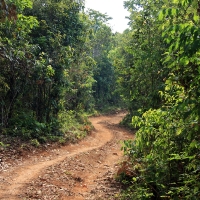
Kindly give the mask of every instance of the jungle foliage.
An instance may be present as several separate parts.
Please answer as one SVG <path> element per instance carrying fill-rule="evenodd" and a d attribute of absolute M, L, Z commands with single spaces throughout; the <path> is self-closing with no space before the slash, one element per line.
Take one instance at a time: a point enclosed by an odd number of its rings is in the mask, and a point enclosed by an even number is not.
<path fill-rule="evenodd" d="M 45 142 L 49 139 L 54 140 L 61 136 L 61 143 L 73 137 L 82 138 L 91 128 L 83 112 L 92 112 L 96 109 L 102 110 L 106 106 L 121 105 L 121 98 L 127 107 L 129 114 L 123 122 L 137 130 L 135 141 L 124 141 L 123 149 L 128 158 L 129 176 L 121 176 L 127 188 L 120 196 L 121 199 L 189 199 L 200 199 L 200 60 L 200 0 L 126 0 L 124 5 L 130 13 L 129 28 L 122 33 L 113 33 L 108 24 L 109 16 L 90 9 L 85 13 L 84 8 L 84 3 L 68 0 L 0 0 L 0 126 L 1 137 L 6 135 L 15 136 L 32 141 L 36 146 L 40 143 Z M 4 144 L 0 140 L 0 145 Z"/>
<path fill-rule="evenodd" d="M 84 116 L 79 121 L 81 115 L 85 112 L 94 112 L 96 103 L 103 106 L 104 102 L 108 101 L 113 98 L 109 94 L 114 84 L 113 77 L 113 67 L 107 58 L 106 55 L 110 48 L 112 37 L 112 31 L 106 23 L 110 18 L 96 11 L 84 12 L 84 1 L 79 2 L 68 0 L 25 0 L 21 1 L 15 0 L 1 0 L 0 3 L 0 110 L 0 127 L 1 133 L 20 137 L 24 139 L 37 139 L 41 141 L 57 136 L 64 136 L 68 137 L 71 126 L 73 133 L 75 128 L 81 132 L 88 123 Z M 104 70 L 110 72 L 105 77 Z M 109 96 L 104 101 L 102 95 Z M 98 51 L 98 55 L 94 55 L 94 51 Z M 102 47 L 108 43 L 109 46 Z M 83 130 L 82 135 L 86 134 Z M 82 128 L 78 126 L 82 124 Z"/>
<path fill-rule="evenodd" d="M 121 92 L 128 103 L 130 112 L 129 119 L 130 125 L 137 129 L 135 141 L 125 141 L 123 147 L 124 152 L 128 156 L 128 160 L 131 170 L 131 176 L 123 183 L 127 183 L 127 189 L 121 196 L 122 199 L 191 199 L 196 200 L 200 198 L 200 90 L 200 66 L 199 68 L 200 41 L 199 37 L 200 33 L 200 2 L 197 0 L 181 0 L 165 1 L 149 0 L 145 1 L 139 0 L 127 0 L 124 5 L 130 12 L 130 29 L 125 31 L 119 38 L 117 47 L 111 51 L 111 55 L 118 74 L 118 81 L 121 86 Z"/>
<path fill-rule="evenodd" d="M 113 34 L 111 29 L 108 24 L 108 23 L 111 18 L 105 14 L 102 14 L 95 10 L 89 9 L 88 13 L 93 24 L 93 28 L 94 34 L 91 39 L 92 51 L 91 57 L 96 61 L 96 67 L 94 71 L 94 76 L 95 82 L 93 85 L 95 104 L 96 109 L 102 111 L 106 108 L 113 107 L 117 108 L 122 105 L 121 103 L 121 99 L 118 92 L 116 91 L 117 87 L 116 82 L 116 76 L 115 69 L 113 65 L 109 56 L 109 53 L 113 47 L 115 43 L 115 34 Z"/>

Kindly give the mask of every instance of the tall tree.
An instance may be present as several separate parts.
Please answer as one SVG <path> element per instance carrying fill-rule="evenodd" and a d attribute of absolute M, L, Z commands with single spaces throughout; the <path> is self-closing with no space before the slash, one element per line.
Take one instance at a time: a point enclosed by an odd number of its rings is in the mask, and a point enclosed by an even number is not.
<path fill-rule="evenodd" d="M 129 156 L 136 173 L 129 191 L 132 191 L 127 195 L 135 199 L 199 199 L 199 148 L 200 144 L 199 135 L 199 120 L 200 116 L 199 109 L 199 63 L 198 59 L 199 51 L 199 2 L 195 1 L 173 1 L 165 2 L 160 10 L 159 16 L 163 39 L 165 43 L 165 52 L 162 58 L 163 64 L 170 72 L 166 78 L 165 85 L 165 90 L 160 92 L 164 100 L 159 109 L 151 109 L 143 113 L 141 117 L 133 117 L 133 125 L 140 128 L 137 132 L 135 142 L 125 142 L 125 151 Z"/>
<path fill-rule="evenodd" d="M 117 104 L 119 100 L 119 97 L 114 92 L 116 89 L 116 84 L 115 86 L 116 78 L 114 68 L 108 55 L 110 50 L 112 49 L 114 43 L 114 39 L 113 34 L 111 28 L 107 25 L 108 21 L 112 18 L 109 17 L 105 14 L 100 13 L 97 11 L 89 9 L 88 14 L 93 23 L 92 26 L 94 35 L 91 39 L 92 50 L 91 54 L 94 59 L 96 62 L 96 67 L 94 71 L 94 78 L 96 82 L 95 83 L 93 87 L 96 106 L 99 109 L 103 109 L 103 107 L 111 105 Z"/>
<path fill-rule="evenodd" d="M 14 111 L 16 107 L 18 102 L 22 100 L 24 94 L 27 86 L 30 82 L 29 78 L 34 66 L 34 57 L 33 52 L 34 46 L 29 43 L 30 38 L 28 34 L 30 33 L 32 29 L 38 25 L 36 18 L 31 16 L 27 16 L 23 15 L 23 10 L 27 7 L 31 7 L 32 5 L 31 1 L 27 0 L 22 2 L 12 1 L 6 6 L 6 2 L 2 1 L 0 6 L 3 6 L 2 11 L 6 15 L 2 14 L 2 20 L 0 24 L 0 58 L 1 66 L 0 64 L 1 72 L 1 78 L 4 88 L 0 91 L 2 91 L 0 99 L 1 103 L 1 126 L 4 127 L 8 126 L 9 120 L 13 117 Z"/>
<path fill-rule="evenodd" d="M 66 0 L 55 1 L 53 0 L 33 1 L 26 0 L 21 2 L 12 0 L 7 6 L 3 0 L 1 5 L 4 8 L 0 25 L 1 29 L 0 50 L 1 74 L 0 78 L 1 106 L 1 127 L 8 127 L 12 133 L 23 134 L 33 137 L 38 137 L 40 130 L 45 135 L 50 133 L 57 134 L 60 126 L 59 121 L 59 114 L 61 111 L 86 109 L 92 105 L 90 97 L 92 97 L 93 71 L 92 67 L 94 62 L 92 58 L 87 53 L 89 48 L 90 22 L 87 15 L 80 11 L 83 5 L 74 1 Z"/>
<path fill-rule="evenodd" d="M 125 2 L 125 6 L 130 12 L 129 22 L 130 26 L 130 30 L 126 30 L 121 36 L 117 36 L 118 38 L 118 44 L 113 52 L 112 57 L 113 63 L 115 63 L 116 69 L 118 73 L 118 81 L 122 86 L 121 93 L 127 101 L 129 110 L 132 116 L 139 108 L 141 111 L 145 111 L 151 108 L 157 108 L 161 104 L 161 100 L 158 93 L 159 90 L 163 89 L 164 82 L 163 79 L 167 74 L 167 70 L 163 66 L 161 62 L 161 56 L 164 51 L 164 44 L 161 37 L 161 31 L 159 28 L 159 23 L 157 19 L 157 13 L 162 4 L 161 2 L 153 1 L 139 1 L 131 0 Z"/>

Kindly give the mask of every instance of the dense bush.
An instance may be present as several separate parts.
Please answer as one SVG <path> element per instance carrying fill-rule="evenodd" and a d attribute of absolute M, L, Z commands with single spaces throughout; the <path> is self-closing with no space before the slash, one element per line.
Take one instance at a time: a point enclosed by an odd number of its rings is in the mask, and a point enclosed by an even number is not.
<path fill-rule="evenodd" d="M 157 89 L 157 95 L 160 95 L 160 103 L 155 107 L 149 104 L 149 109 L 145 110 L 143 106 L 139 107 L 138 114 L 134 116 L 133 112 L 130 112 L 132 116 L 132 126 L 138 129 L 136 136 L 135 141 L 125 141 L 123 148 L 125 153 L 129 159 L 129 164 L 132 172 L 136 172 L 129 181 L 128 189 L 122 193 L 121 198 L 126 199 L 200 199 L 200 158 L 200 140 L 199 136 L 200 130 L 200 87 L 199 76 L 200 78 L 199 63 L 199 51 L 200 47 L 199 38 L 200 31 L 199 26 L 199 5 L 198 1 L 178 1 L 159 2 L 150 0 L 145 2 L 131 0 L 126 2 L 126 6 L 133 9 L 132 16 L 132 27 L 135 28 L 138 21 L 142 22 L 146 27 L 140 26 L 139 31 L 135 29 L 130 31 L 134 37 L 137 32 L 137 38 L 141 37 L 145 38 L 144 31 L 148 28 L 155 31 L 154 27 L 157 27 L 157 32 L 153 33 L 151 42 L 159 38 L 163 41 L 156 48 L 159 57 L 154 58 L 154 54 L 150 55 L 154 62 L 152 68 L 147 68 L 151 72 L 157 72 L 158 76 L 164 75 L 163 83 L 158 81 L 157 84 L 165 85 Z M 147 90 L 148 96 L 141 90 L 135 93 L 135 84 L 148 84 L 150 82 L 137 82 L 140 76 L 146 80 L 142 73 L 137 68 L 139 63 L 145 67 L 145 62 L 150 58 L 148 57 L 144 60 L 136 55 L 148 54 L 149 48 L 143 48 L 145 41 L 141 42 L 139 41 L 135 44 L 140 46 L 136 51 L 128 51 L 132 56 L 132 68 L 134 71 L 132 82 L 133 87 L 130 91 L 130 97 L 133 91 L 132 103 L 137 103 L 134 98 L 143 98 L 150 103 L 155 100 L 151 99 L 152 90 Z M 163 69 L 158 69 L 156 60 L 162 62 Z M 150 87 L 146 85 L 146 88 Z"/>

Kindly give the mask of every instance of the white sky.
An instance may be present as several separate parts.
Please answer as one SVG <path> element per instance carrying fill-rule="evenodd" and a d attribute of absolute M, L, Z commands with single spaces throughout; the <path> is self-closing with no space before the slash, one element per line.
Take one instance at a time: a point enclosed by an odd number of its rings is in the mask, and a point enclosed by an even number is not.
<path fill-rule="evenodd" d="M 123 8 L 123 1 L 125 0 L 85 0 L 85 7 L 86 9 L 89 8 L 96 10 L 104 14 L 106 13 L 109 16 L 113 18 L 114 19 L 109 21 L 109 22 L 113 31 L 116 32 L 116 31 L 122 33 L 128 26 L 127 24 L 129 20 L 124 18 L 127 16 L 129 16 L 129 12 Z"/>

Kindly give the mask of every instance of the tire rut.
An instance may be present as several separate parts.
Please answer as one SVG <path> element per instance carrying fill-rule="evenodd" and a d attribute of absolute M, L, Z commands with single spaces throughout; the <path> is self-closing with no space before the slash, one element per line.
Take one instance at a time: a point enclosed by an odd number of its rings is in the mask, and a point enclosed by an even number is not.
<path fill-rule="evenodd" d="M 113 170 L 115 168 L 114 164 L 122 157 L 119 148 L 118 140 L 121 140 L 125 136 L 130 138 L 132 137 L 122 130 L 118 135 L 114 127 L 118 124 L 125 114 L 120 113 L 112 116 L 106 116 L 94 117 L 90 119 L 95 129 L 92 134 L 82 141 L 74 145 L 69 145 L 55 150 L 56 155 L 46 155 L 47 159 L 38 155 L 37 158 L 30 158 L 20 165 L 14 167 L 6 172 L 4 172 L 0 175 L 0 179 L 4 180 L 0 184 L 0 199 L 3 200 L 34 199 L 69 199 L 79 200 L 84 199 L 93 199 L 92 194 L 94 190 L 98 190 L 97 185 L 93 182 L 96 180 L 102 175 L 108 173 L 110 166 Z M 51 187 L 55 188 L 49 190 L 49 194 L 45 192 Z M 41 183 L 43 183 L 45 189 L 43 191 Z M 56 197 L 55 193 L 59 193 Z M 61 191 L 60 194 L 57 190 Z"/>

